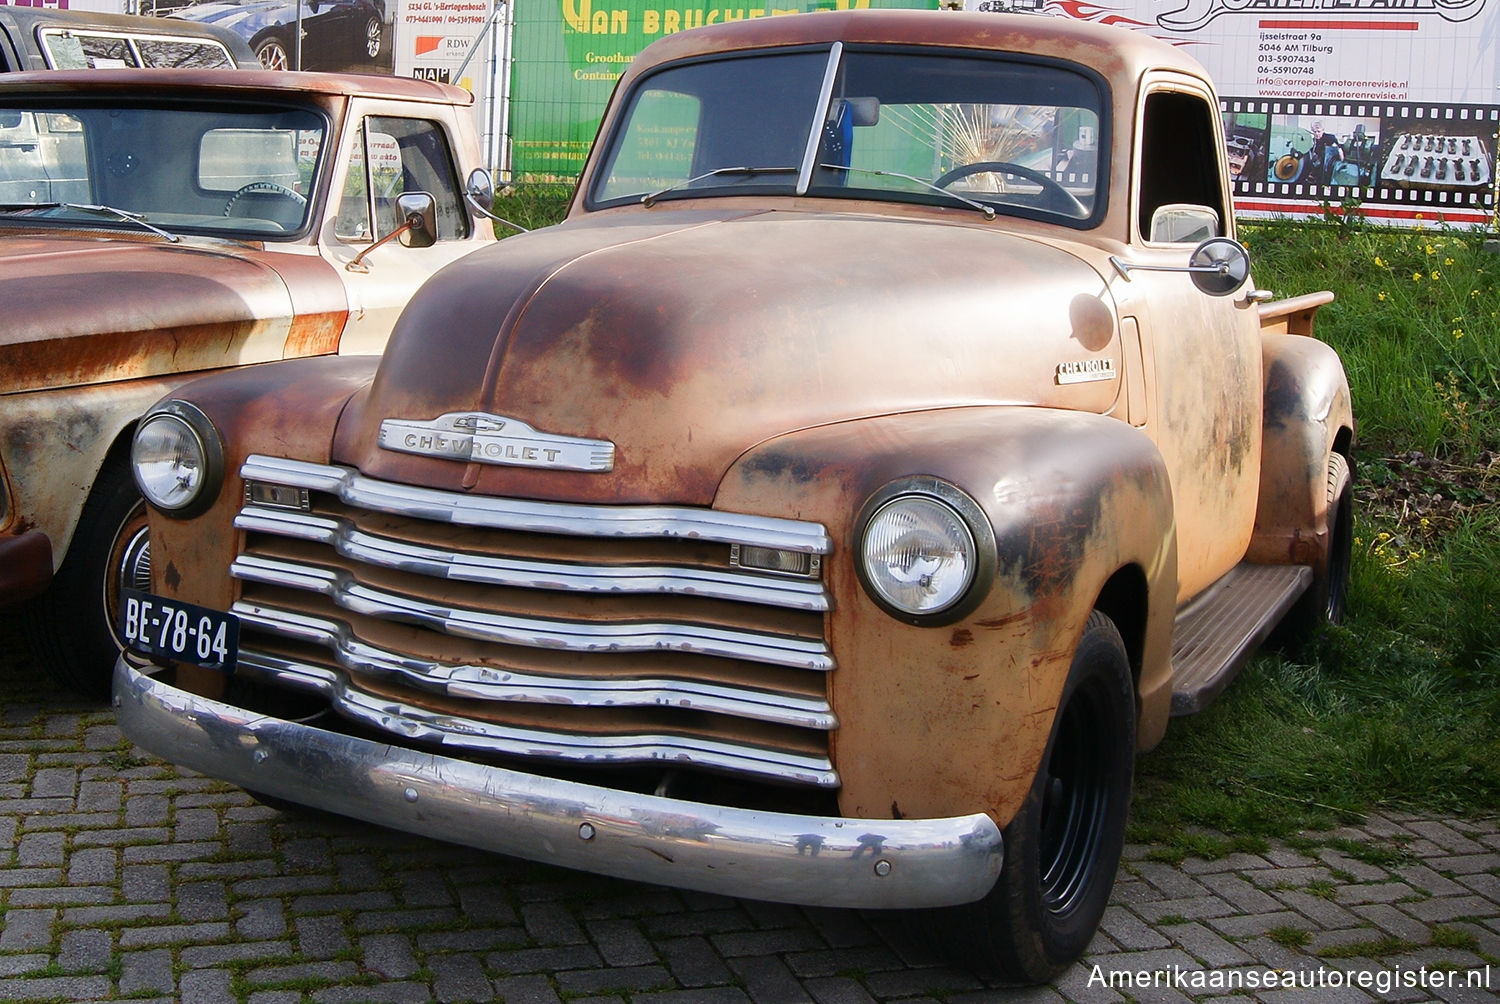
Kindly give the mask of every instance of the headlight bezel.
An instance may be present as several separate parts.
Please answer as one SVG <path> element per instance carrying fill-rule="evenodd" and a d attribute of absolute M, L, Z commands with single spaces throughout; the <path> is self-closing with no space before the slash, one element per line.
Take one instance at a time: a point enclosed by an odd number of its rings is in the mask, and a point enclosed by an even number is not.
<path fill-rule="evenodd" d="M 854 525 L 852 554 L 857 577 L 867 596 L 887 614 L 905 623 L 920 626 L 944 626 L 961 620 L 978 608 L 988 594 L 995 577 L 998 561 L 994 531 L 987 516 L 971 496 L 950 482 L 931 476 L 914 476 L 890 482 L 872 495 L 863 504 Z M 965 590 L 949 604 L 931 611 L 914 612 L 889 600 L 867 571 L 867 549 L 871 522 L 889 506 L 905 498 L 914 498 L 945 507 L 968 532 L 973 549 L 972 575 Z"/>
<path fill-rule="evenodd" d="M 222 439 L 212 421 L 195 404 L 171 398 L 154 406 L 137 422 L 132 438 L 131 453 L 131 470 L 137 486 L 152 509 L 172 518 L 187 519 L 200 515 L 214 504 L 222 487 L 225 467 Z M 197 489 L 186 501 L 173 505 L 167 504 L 149 491 L 141 474 L 140 447 L 142 433 L 153 423 L 161 421 L 174 422 L 190 434 L 201 456 L 202 470 Z"/>

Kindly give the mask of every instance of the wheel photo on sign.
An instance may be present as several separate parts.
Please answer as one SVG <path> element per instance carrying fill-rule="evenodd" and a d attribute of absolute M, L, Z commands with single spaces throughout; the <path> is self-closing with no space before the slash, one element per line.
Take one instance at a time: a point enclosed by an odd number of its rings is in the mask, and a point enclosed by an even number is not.
<path fill-rule="evenodd" d="M 384 0 L 302 0 L 300 14 L 302 40 L 299 66 L 297 39 L 299 13 L 297 0 L 217 0 L 181 7 L 169 16 L 219 26 L 239 34 L 250 46 L 263 68 L 274 70 L 355 70 L 388 69 L 389 55 L 385 39 L 386 12 Z M 386 65 L 378 65 L 384 51 Z"/>

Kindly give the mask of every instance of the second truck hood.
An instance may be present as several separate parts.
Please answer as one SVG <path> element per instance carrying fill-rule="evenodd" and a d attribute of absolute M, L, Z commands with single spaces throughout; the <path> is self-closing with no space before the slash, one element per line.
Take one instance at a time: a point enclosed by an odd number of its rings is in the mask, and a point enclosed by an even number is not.
<path fill-rule="evenodd" d="M 0 303 L 5 315 L 0 327 L 0 394 L 195 371 L 282 358 L 293 315 L 287 286 L 273 269 L 252 257 L 176 245 L 56 236 L 7 236 L 0 244 Z"/>
<path fill-rule="evenodd" d="M 880 414 L 985 404 L 1042 405 L 1100 412 L 1110 409 L 1118 392 L 1118 339 L 1104 280 L 1092 268 L 1062 250 L 991 228 L 910 219 L 807 212 L 710 213 L 685 210 L 604 215 L 501 242 L 446 268 L 425 286 L 399 320 L 371 389 L 355 398 L 339 430 L 334 457 L 379 478 L 501 495 L 621 502 L 709 503 L 727 466 L 756 444 L 789 431 Z M 377 445 L 383 419 L 422 421 L 466 411 L 489 413 L 548 433 L 610 441 L 615 447 L 614 469 L 607 473 L 546 472 L 524 467 L 476 466 L 464 484 L 468 463 L 399 453 Z M 1058 365 L 1107 359 L 1108 379 L 1079 383 L 1058 381 Z"/>

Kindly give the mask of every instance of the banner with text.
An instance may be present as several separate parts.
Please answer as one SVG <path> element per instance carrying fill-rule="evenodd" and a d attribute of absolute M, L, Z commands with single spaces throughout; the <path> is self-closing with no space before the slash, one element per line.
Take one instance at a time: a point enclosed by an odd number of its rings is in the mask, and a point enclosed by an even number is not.
<path fill-rule="evenodd" d="M 1405 225 L 1495 224 L 1500 71 L 1500 0 L 1167 0 L 1045 0 L 1045 13 L 1134 28 L 1182 47 L 1207 67 L 1221 95 L 1238 215 L 1250 217 L 1322 215 L 1325 206 L 1353 208 L 1372 220 Z M 995 0 L 971 0 L 981 10 Z"/>
<path fill-rule="evenodd" d="M 721 0 L 516 0 L 511 92 L 511 152 L 514 177 L 530 181 L 572 182 L 579 174 L 613 86 L 641 50 L 657 38 L 695 26 L 826 9 L 909 7 L 936 8 L 936 0 L 784 0 L 780 2 Z"/>

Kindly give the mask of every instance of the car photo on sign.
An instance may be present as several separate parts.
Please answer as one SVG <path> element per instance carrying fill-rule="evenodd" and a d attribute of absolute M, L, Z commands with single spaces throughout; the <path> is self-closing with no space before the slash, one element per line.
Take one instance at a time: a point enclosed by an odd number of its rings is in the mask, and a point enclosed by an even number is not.
<path fill-rule="evenodd" d="M 302 47 L 299 66 L 296 40 L 298 0 L 216 0 L 176 8 L 166 16 L 225 28 L 241 36 L 253 50 L 261 65 L 268 69 L 342 70 L 390 72 L 385 0 L 301 0 Z"/>

